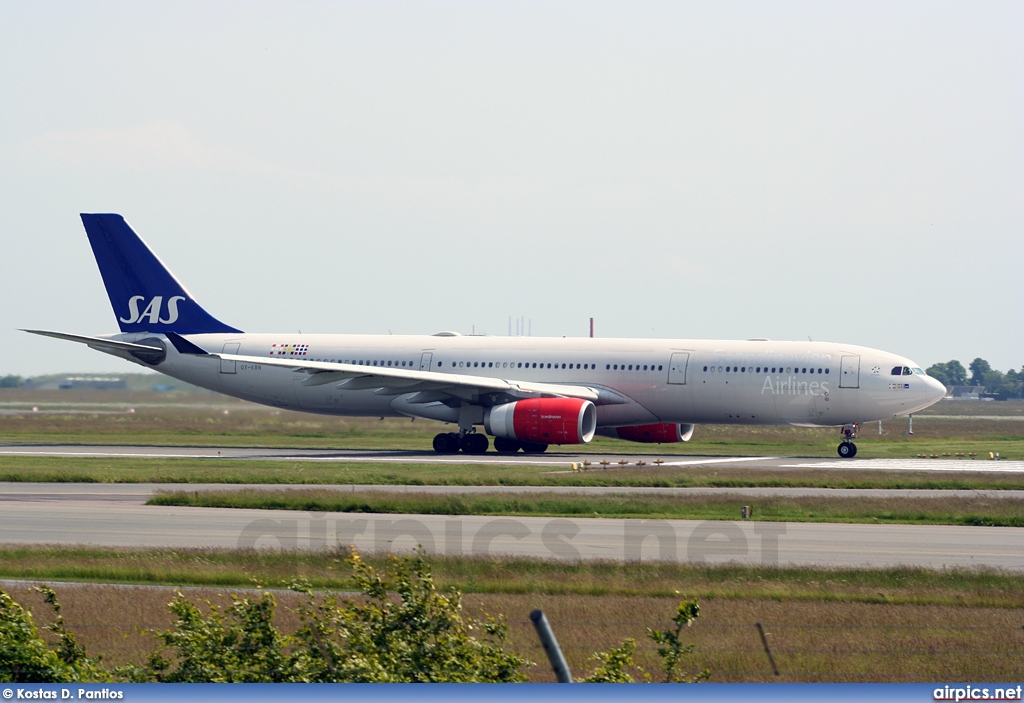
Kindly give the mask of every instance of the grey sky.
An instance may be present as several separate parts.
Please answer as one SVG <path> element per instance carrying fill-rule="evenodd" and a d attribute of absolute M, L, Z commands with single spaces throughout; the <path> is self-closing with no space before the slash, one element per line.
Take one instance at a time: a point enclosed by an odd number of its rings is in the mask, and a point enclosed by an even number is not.
<path fill-rule="evenodd" d="M 0 2 L 0 186 L 4 219 L 0 374 L 131 370 L 129 365 L 72 344 L 24 335 L 18 326 L 100 334 L 117 329 L 77 213 L 121 212 L 209 311 L 245 331 L 429 333 L 445 329 L 507 334 L 509 315 L 531 319 L 533 335 L 585 335 L 592 315 L 600 336 L 807 339 L 853 342 L 905 354 L 922 364 L 981 356 L 1003 371 L 1024 365 L 1024 4 L 1018 2 L 395 2 Z"/>

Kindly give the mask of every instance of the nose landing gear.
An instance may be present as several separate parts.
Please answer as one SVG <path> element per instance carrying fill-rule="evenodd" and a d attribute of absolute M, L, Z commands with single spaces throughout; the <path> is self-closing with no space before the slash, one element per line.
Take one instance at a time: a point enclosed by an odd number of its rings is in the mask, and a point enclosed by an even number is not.
<path fill-rule="evenodd" d="M 841 431 L 844 440 L 838 445 L 838 453 L 841 458 L 853 458 L 857 452 L 857 446 L 851 441 L 857 437 L 857 431 L 860 425 L 854 424 L 845 424 Z"/>

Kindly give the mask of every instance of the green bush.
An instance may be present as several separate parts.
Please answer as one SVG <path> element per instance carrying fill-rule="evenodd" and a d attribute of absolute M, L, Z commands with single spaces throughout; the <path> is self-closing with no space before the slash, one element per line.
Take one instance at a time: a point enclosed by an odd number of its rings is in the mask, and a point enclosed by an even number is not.
<path fill-rule="evenodd" d="M 45 628 L 57 638 L 52 646 L 42 638 L 30 614 L 0 589 L 0 682 L 102 682 L 114 680 L 147 682 L 524 682 L 524 669 L 533 663 L 506 649 L 507 624 L 500 619 L 477 620 L 463 616 L 459 590 L 441 591 L 436 585 L 423 551 L 405 558 L 391 557 L 387 569 L 378 570 L 364 562 L 355 550 L 348 557 L 361 598 L 345 599 L 315 593 L 307 582 L 291 585 L 306 596 L 295 611 L 301 623 L 294 635 L 280 632 L 273 623 L 277 603 L 272 593 L 263 592 L 254 597 L 233 596 L 231 605 L 222 609 L 205 600 L 198 605 L 177 592 L 169 607 L 177 619 L 171 627 L 156 633 L 160 642 L 143 665 L 104 670 L 99 659 L 90 658 L 65 626 L 55 594 L 47 587 L 38 588 L 56 614 L 55 622 Z M 682 668 L 682 656 L 693 652 L 693 645 L 683 645 L 678 635 L 700 614 L 696 601 L 684 600 L 677 609 L 674 631 L 648 630 L 648 637 L 658 644 L 666 681 L 700 681 L 710 673 L 686 674 Z M 629 639 L 621 646 L 593 656 L 599 664 L 584 681 L 631 682 L 635 641 Z"/>
<path fill-rule="evenodd" d="M 678 604 L 673 621 L 675 628 L 670 630 L 660 630 L 648 629 L 647 635 L 658 647 L 657 651 L 661 660 L 665 683 L 695 683 L 710 678 L 710 670 L 706 669 L 692 674 L 683 671 L 683 657 L 693 652 L 695 648 L 694 644 L 684 645 L 680 637 L 683 628 L 690 626 L 699 615 L 699 605 L 695 599 L 684 599 Z M 651 675 L 633 663 L 633 654 L 637 645 L 635 640 L 628 638 L 620 647 L 612 647 L 606 652 L 598 652 L 591 657 L 598 665 L 581 681 L 599 683 L 630 683 L 636 681 L 628 670 L 633 667 L 639 670 L 645 681 L 652 681 Z"/>
<path fill-rule="evenodd" d="M 54 610 L 56 618 L 53 624 L 44 628 L 57 635 L 57 648 L 53 649 L 41 636 L 29 612 L 25 610 L 6 593 L 0 590 L 0 682 L 66 683 L 110 681 L 110 676 L 100 665 L 99 659 L 90 659 L 71 633 L 66 630 L 59 604 L 53 591 L 45 586 L 34 589 L 44 594 L 46 601 Z"/>

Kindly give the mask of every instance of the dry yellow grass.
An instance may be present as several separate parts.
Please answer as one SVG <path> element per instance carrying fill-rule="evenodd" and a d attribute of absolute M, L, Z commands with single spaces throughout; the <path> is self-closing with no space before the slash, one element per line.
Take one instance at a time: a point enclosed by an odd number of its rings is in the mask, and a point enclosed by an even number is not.
<path fill-rule="evenodd" d="M 691 669 L 710 667 L 713 682 L 786 681 L 790 682 L 919 681 L 1018 681 L 1024 678 L 1024 609 L 784 601 L 752 599 L 702 600 L 700 619 L 685 634 L 698 648 L 690 659 Z M 645 634 L 648 627 L 666 628 L 678 599 L 631 596 L 582 597 L 578 596 L 472 594 L 464 597 L 465 613 L 476 618 L 486 613 L 506 615 L 510 623 L 510 645 L 538 664 L 529 671 L 531 681 L 554 680 L 527 616 L 532 609 L 542 608 L 550 619 L 575 676 L 588 671 L 590 655 L 632 636 L 640 643 L 636 662 L 659 678 L 657 654 Z M 166 608 L 174 589 L 80 584 L 56 586 L 68 626 L 92 654 L 102 654 L 107 664 L 139 663 L 155 644 L 155 639 L 143 631 L 167 627 L 172 620 Z M 51 616 L 39 595 L 20 587 L 7 589 L 17 601 L 32 608 L 43 623 Z M 296 624 L 288 609 L 299 596 L 284 592 L 278 596 L 278 625 L 287 630 Z M 755 627 L 761 621 L 782 676 L 773 676 Z M 227 604 L 229 589 L 187 589 L 188 596 Z"/>

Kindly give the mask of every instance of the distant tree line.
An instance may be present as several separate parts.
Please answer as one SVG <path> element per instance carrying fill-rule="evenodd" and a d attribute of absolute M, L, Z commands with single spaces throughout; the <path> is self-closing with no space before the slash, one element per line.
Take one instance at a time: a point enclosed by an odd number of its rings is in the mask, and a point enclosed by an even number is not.
<path fill-rule="evenodd" d="M 1005 373 L 992 368 L 989 362 L 979 357 L 973 360 L 967 369 L 957 360 L 934 364 L 925 370 L 928 374 L 942 383 L 949 389 L 955 386 L 982 386 L 986 395 L 1002 400 L 1013 398 L 1024 398 L 1024 367 L 1019 371 L 1011 369 Z"/>
<path fill-rule="evenodd" d="M 16 388 L 22 386 L 25 380 L 21 377 L 16 375 L 6 375 L 4 376 L 0 376 L 0 388 Z"/>

